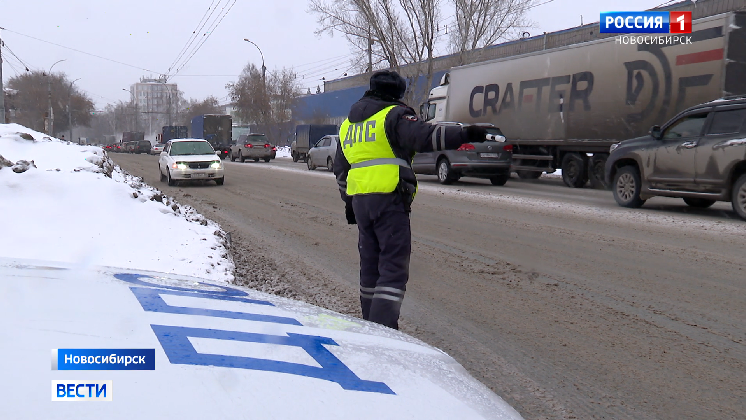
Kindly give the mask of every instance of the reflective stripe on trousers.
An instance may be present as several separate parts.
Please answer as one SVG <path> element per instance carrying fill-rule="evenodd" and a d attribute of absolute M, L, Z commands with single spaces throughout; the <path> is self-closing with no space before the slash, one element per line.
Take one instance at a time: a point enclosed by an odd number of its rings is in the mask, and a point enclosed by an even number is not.
<path fill-rule="evenodd" d="M 383 299 L 400 302 L 402 301 L 406 291 L 391 287 L 380 286 L 382 287 L 368 288 L 360 287 L 360 294 L 361 298 L 370 299 L 378 298 Z"/>

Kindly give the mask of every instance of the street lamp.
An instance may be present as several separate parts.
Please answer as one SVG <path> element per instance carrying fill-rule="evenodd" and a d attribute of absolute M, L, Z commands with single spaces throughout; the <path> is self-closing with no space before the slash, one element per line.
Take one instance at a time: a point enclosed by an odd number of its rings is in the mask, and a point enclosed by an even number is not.
<path fill-rule="evenodd" d="M 69 91 L 68 104 L 67 111 L 68 111 L 69 133 L 70 134 L 69 141 L 72 141 L 73 137 L 72 115 L 71 99 L 72 95 L 72 87 L 75 82 L 81 79 L 79 78 L 70 83 Z"/>
<path fill-rule="evenodd" d="M 266 85 L 266 69 L 263 54 L 261 50 L 258 46 L 258 45 L 248 39 L 245 38 L 244 41 L 248 42 L 255 46 L 259 51 L 262 59 L 262 75 L 263 81 Z"/>
<path fill-rule="evenodd" d="M 48 109 L 49 107 L 48 115 L 47 124 L 48 122 L 47 129 L 47 134 L 53 135 L 53 124 L 54 118 L 53 113 L 51 91 L 51 76 L 52 68 L 57 64 L 63 61 L 66 61 L 65 58 L 54 63 L 50 68 L 49 72 L 47 73 L 48 81 Z"/>

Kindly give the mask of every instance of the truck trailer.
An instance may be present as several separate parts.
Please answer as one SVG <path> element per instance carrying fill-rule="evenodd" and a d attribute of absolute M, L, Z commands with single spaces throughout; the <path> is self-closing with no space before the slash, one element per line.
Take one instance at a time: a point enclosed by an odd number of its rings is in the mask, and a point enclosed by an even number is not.
<path fill-rule="evenodd" d="M 225 159 L 228 155 L 230 151 L 230 147 L 232 140 L 232 119 L 230 115 L 205 114 L 193 117 L 191 123 L 192 137 L 194 138 L 207 140 L 212 146 L 221 159 Z"/>
<path fill-rule="evenodd" d="M 306 162 L 309 150 L 323 137 L 326 135 L 335 135 L 339 134 L 339 128 L 335 125 L 296 125 L 295 139 L 291 144 L 291 155 L 294 163 L 300 160 Z"/>
<path fill-rule="evenodd" d="M 188 138 L 188 126 L 162 126 L 162 132 L 160 140 L 159 138 L 159 143 L 165 143 L 170 140 L 177 139 Z"/>
<path fill-rule="evenodd" d="M 651 126 L 661 124 L 690 106 L 728 96 L 746 94 L 746 12 L 729 12 L 695 20 L 690 34 L 664 35 L 618 35 L 583 43 L 452 68 L 441 80 L 441 85 L 432 89 L 428 100 L 420 109 L 423 119 L 432 122 L 492 123 L 500 128 L 514 148 L 512 168 L 522 179 L 534 179 L 561 168 L 564 183 L 570 187 L 583 187 L 589 180 L 594 188 L 604 188 L 604 167 L 611 144 L 646 134 Z"/>

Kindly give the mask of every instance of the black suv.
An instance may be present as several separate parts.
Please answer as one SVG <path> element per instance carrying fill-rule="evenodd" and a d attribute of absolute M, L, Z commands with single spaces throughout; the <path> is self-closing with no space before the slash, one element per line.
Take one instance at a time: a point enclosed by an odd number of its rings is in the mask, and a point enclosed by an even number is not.
<path fill-rule="evenodd" d="M 662 127 L 653 126 L 648 136 L 623 141 L 612 146 L 605 168 L 606 181 L 610 182 L 615 200 L 621 207 L 641 207 L 647 199 L 656 196 L 681 197 L 689 206 L 703 208 L 709 207 L 717 201 L 731 201 L 734 211 L 746 221 L 746 96 L 724 98 L 692 107 L 675 116 Z"/>

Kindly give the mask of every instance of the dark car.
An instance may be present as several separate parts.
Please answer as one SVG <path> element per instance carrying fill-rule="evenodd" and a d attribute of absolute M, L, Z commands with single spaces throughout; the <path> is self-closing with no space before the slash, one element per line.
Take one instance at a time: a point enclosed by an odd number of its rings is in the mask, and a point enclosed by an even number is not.
<path fill-rule="evenodd" d="M 488 139 L 482 143 L 465 143 L 456 150 L 448 150 L 424 153 L 417 153 L 414 157 L 412 164 L 414 172 L 418 174 L 436 174 L 440 183 L 449 184 L 456 181 L 462 177 L 473 177 L 489 179 L 493 185 L 503 185 L 509 180 L 512 157 L 512 145 L 506 144 L 506 140 L 500 129 L 490 124 L 478 124 L 486 127 L 488 134 Z M 459 123 L 440 123 L 437 125 L 464 125 Z"/>
<path fill-rule="evenodd" d="M 612 187 L 614 198 L 620 206 L 636 208 L 642 206 L 647 199 L 658 196 L 682 198 L 691 207 L 706 208 L 718 201 L 730 201 L 735 212 L 746 221 L 746 97 L 720 99 L 692 107 L 680 113 L 661 127 L 653 126 L 647 136 L 623 141 L 612 146 L 605 168 L 605 177 Z"/>
<path fill-rule="evenodd" d="M 138 153 L 136 154 L 144 153 L 149 154 L 151 150 L 152 146 L 152 144 L 147 140 L 143 140 L 136 142 L 136 144 L 134 147 L 134 152 L 132 153 Z"/>

